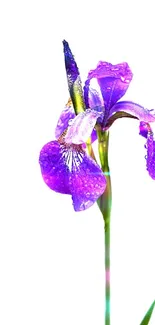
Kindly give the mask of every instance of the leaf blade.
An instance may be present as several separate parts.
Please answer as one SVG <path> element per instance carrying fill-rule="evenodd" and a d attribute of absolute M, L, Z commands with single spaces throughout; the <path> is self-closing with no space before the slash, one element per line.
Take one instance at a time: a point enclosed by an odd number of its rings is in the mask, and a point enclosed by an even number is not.
<path fill-rule="evenodd" d="M 148 325 L 152 315 L 154 307 L 155 307 L 155 299 L 152 304 L 148 310 L 141 323 L 139 324 L 142 325 Z"/>

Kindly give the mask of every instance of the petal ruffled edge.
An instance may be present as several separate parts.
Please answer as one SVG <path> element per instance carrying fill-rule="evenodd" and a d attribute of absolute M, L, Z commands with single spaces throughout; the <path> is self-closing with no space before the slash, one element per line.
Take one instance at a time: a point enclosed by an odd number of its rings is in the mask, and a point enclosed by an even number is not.
<path fill-rule="evenodd" d="M 124 62 L 119 64 L 113 65 L 111 63 L 105 62 L 100 61 L 98 64 L 96 69 L 90 71 L 87 78 L 86 85 L 90 84 L 90 80 L 94 78 L 96 78 L 100 87 L 102 95 L 102 96 L 104 100 L 105 109 L 109 109 L 122 97 L 123 97 L 127 90 L 132 79 L 133 75 L 128 63 Z"/>
<path fill-rule="evenodd" d="M 147 169 L 149 173 L 149 174 L 154 181 L 155 179 L 155 141 L 153 139 L 153 134 L 151 134 L 147 133 L 149 134 L 147 140 L 147 158 L 146 156 L 147 162 Z"/>
<path fill-rule="evenodd" d="M 147 138 L 147 143 L 146 141 L 145 147 L 147 150 L 147 154 L 145 158 L 146 158 L 146 167 L 149 174 L 152 179 L 155 180 L 155 144 L 153 132 L 149 123 L 141 122 L 140 125 L 140 135 L 141 135 L 146 138 Z"/>

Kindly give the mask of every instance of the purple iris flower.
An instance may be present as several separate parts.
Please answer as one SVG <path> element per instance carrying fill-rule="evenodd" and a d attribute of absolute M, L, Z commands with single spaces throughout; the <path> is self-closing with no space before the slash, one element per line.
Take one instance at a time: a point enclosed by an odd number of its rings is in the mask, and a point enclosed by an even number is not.
<path fill-rule="evenodd" d="M 63 40 L 67 76 L 70 95 L 71 98 L 61 114 L 56 127 L 55 134 L 56 140 L 48 143 L 43 147 L 40 153 L 39 161 L 43 178 L 49 188 L 59 193 L 71 195 L 75 211 L 81 211 L 91 206 L 102 194 L 105 190 L 106 186 L 106 177 L 103 173 L 100 167 L 87 153 L 85 148 L 87 140 L 91 137 L 92 142 L 97 138 L 95 126 L 99 125 L 102 131 L 107 130 L 117 118 L 124 117 L 136 118 L 145 123 L 151 122 L 155 121 L 155 113 L 138 104 L 128 101 L 118 101 L 123 97 L 127 90 L 133 75 L 127 63 L 113 65 L 107 62 L 99 62 L 96 69 L 90 71 L 83 89 L 78 68 L 71 51 L 67 42 Z M 152 138 L 149 136 L 148 142 L 149 150 L 148 156 L 155 146 L 151 144 Z M 93 80 L 96 80 L 99 86 L 99 90 L 94 89 L 91 85 Z M 155 167 L 154 172 L 149 174 L 155 178 Z M 150 157 L 148 164 L 151 162 Z"/>
<path fill-rule="evenodd" d="M 60 120 L 56 129 L 56 135 L 57 141 L 52 141 L 46 144 L 41 150 L 39 159 L 42 175 L 45 182 L 52 190 L 64 194 L 68 194 L 72 196 L 73 206 L 76 211 L 81 211 L 91 206 L 101 195 L 104 191 L 106 186 L 106 178 L 98 164 L 93 159 L 87 155 L 82 143 L 86 141 L 90 134 L 91 130 L 94 126 L 99 113 L 95 112 L 90 113 L 89 109 L 87 115 L 91 116 L 91 122 L 89 128 L 86 129 L 86 114 L 83 112 L 83 121 L 81 115 L 79 115 L 73 119 L 71 124 L 66 131 L 62 132 L 60 136 L 58 131 L 61 127 Z M 61 118 L 61 123 L 64 121 L 63 128 L 69 121 L 64 112 Z M 69 107 L 68 105 L 65 112 L 68 112 Z M 66 113 L 71 117 L 70 113 Z"/>
<path fill-rule="evenodd" d="M 131 70 L 126 62 L 121 63 L 116 65 L 112 65 L 111 63 L 105 62 L 100 61 L 95 69 L 90 71 L 86 80 L 84 88 L 84 95 L 86 106 L 87 108 L 92 107 L 94 110 L 95 108 L 94 102 L 97 103 L 97 108 L 99 111 L 99 104 L 103 111 L 102 121 L 100 117 L 100 123 L 103 129 L 108 127 L 112 124 L 114 120 L 120 117 L 129 117 L 136 118 L 142 121 L 149 122 L 155 121 L 155 111 L 153 115 L 152 110 L 148 110 L 142 106 L 131 101 L 119 101 L 125 94 L 133 77 Z M 98 84 L 100 89 L 100 93 L 97 93 L 97 91 L 91 88 L 91 84 L 94 79 L 96 80 Z"/>

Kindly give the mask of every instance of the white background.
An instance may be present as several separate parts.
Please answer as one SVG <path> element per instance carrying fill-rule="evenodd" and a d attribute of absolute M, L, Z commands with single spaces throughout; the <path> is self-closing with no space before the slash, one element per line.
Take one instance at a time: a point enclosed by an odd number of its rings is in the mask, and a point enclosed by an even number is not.
<path fill-rule="evenodd" d="M 70 44 L 84 80 L 89 69 L 95 68 L 99 60 L 106 60 L 114 64 L 127 61 L 134 72 L 134 78 L 125 97 L 149 108 L 155 108 L 155 38 L 154 1 L 81 1 L 45 1 L 12 1 L 2 0 L 0 11 L 0 47 L 1 108 L 0 129 L 1 154 L 0 184 L 1 188 L 0 221 L 0 325 L 7 325 L 50 325 L 104 325 L 104 227 L 102 217 L 96 205 L 86 211 L 77 214 L 73 210 L 70 197 L 51 192 L 42 181 L 38 160 L 39 151 L 44 144 L 54 138 L 54 129 L 60 113 L 68 99 L 68 88 L 66 80 L 62 47 L 62 40 L 66 39 Z M 138 121 L 123 119 L 115 123 L 111 129 L 110 144 L 110 162 L 113 191 L 111 266 L 112 295 L 111 300 L 111 325 L 138 325 L 155 297 L 155 234 L 155 183 L 147 174 L 145 163 L 145 140 L 138 135 Z M 149 324 L 155 324 L 155 316 Z"/>

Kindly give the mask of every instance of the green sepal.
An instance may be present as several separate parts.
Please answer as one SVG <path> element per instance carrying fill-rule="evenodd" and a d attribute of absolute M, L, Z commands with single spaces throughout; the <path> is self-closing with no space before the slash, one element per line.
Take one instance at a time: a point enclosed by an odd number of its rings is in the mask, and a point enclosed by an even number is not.
<path fill-rule="evenodd" d="M 140 324 L 141 325 L 148 325 L 152 315 L 154 307 L 155 307 L 155 299 L 154 301 L 147 312 L 142 321 Z"/>

